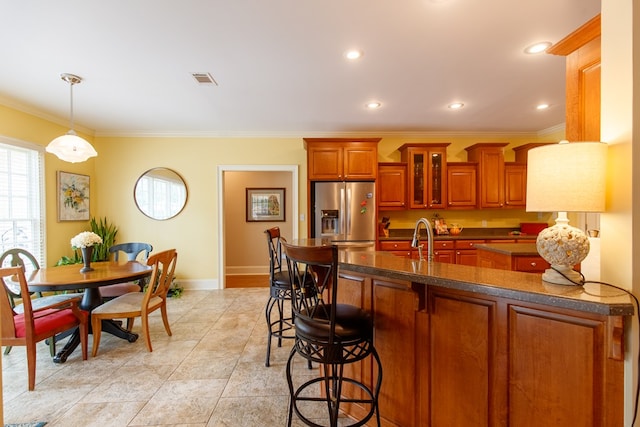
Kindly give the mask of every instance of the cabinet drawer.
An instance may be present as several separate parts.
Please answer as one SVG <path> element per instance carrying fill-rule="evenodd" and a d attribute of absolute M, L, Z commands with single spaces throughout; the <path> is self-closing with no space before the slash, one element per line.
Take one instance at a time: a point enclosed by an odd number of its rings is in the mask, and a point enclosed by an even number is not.
<path fill-rule="evenodd" d="M 380 250 L 387 251 L 398 251 L 411 250 L 411 241 L 406 240 L 406 241 L 379 241 L 380 246 Z"/>
<path fill-rule="evenodd" d="M 448 240 L 444 241 L 434 241 L 434 250 L 438 250 L 453 249 L 454 247 L 454 241 Z"/>
<path fill-rule="evenodd" d="M 486 243 L 485 242 L 485 240 L 475 239 L 477 240 L 457 240 L 455 243 L 455 248 L 458 249 L 474 249 L 476 244 Z"/>
<path fill-rule="evenodd" d="M 514 257 L 513 266 L 513 270 L 517 271 L 528 272 L 545 272 L 543 271 L 551 266 L 545 261 L 545 260 L 538 256 L 521 256 L 517 257 Z"/>

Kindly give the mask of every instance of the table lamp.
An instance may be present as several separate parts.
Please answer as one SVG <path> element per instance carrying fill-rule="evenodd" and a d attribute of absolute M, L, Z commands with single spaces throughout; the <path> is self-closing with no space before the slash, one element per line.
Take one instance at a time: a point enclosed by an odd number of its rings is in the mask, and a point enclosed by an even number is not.
<path fill-rule="evenodd" d="M 552 266 L 542 274 L 543 281 L 556 284 L 571 285 L 583 284 L 583 277 L 572 267 L 586 259 L 589 251 L 589 240 L 584 231 L 570 225 L 566 212 L 603 212 L 605 205 L 605 197 L 607 144 L 600 142 L 573 142 L 561 141 L 560 143 L 547 145 L 532 149 L 528 152 L 526 212 L 559 212 L 555 224 L 541 231 L 536 240 L 537 252 Z"/>

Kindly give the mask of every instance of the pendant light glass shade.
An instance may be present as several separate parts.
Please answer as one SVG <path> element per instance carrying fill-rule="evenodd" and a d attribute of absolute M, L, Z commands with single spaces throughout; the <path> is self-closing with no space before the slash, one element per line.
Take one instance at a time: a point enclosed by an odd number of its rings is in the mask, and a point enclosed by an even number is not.
<path fill-rule="evenodd" d="M 97 156 L 97 152 L 89 142 L 77 135 L 73 128 L 73 85 L 82 82 L 81 78 L 72 74 L 65 73 L 61 75 L 62 79 L 70 84 L 70 129 L 66 134 L 56 138 L 47 145 L 46 151 L 55 155 L 62 160 L 73 163 L 86 161 L 88 158 Z"/>
<path fill-rule="evenodd" d="M 91 144 L 82 138 L 76 135 L 75 131 L 71 130 L 66 134 L 58 137 L 51 141 L 46 148 L 46 151 L 56 155 L 61 160 L 73 163 L 86 161 L 88 158 L 97 156 L 97 153 Z"/>

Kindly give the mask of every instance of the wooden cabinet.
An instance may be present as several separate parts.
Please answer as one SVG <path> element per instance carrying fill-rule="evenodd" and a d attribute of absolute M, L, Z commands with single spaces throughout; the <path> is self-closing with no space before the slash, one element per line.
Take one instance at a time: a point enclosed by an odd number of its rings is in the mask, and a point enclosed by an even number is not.
<path fill-rule="evenodd" d="M 428 355 L 430 360 L 429 373 L 433 389 L 428 403 L 431 409 L 430 419 L 424 424 L 434 427 L 480 425 L 492 426 L 505 425 L 502 413 L 507 403 L 505 384 L 501 384 L 503 371 L 498 330 L 498 318 L 499 312 L 496 301 L 471 295 L 461 294 L 436 288 L 428 290 L 429 332 L 430 351 Z"/>
<path fill-rule="evenodd" d="M 417 249 L 411 247 L 411 240 L 385 240 L 379 242 L 379 249 L 382 251 L 386 251 L 390 252 L 394 255 L 409 258 L 418 258 L 418 253 Z"/>
<path fill-rule="evenodd" d="M 398 149 L 401 153 L 401 160 L 408 164 L 408 180 L 409 208 L 420 209 L 445 209 L 446 205 L 446 179 L 447 175 L 446 148 L 451 143 L 425 143 L 423 144 L 404 144 Z"/>
<path fill-rule="evenodd" d="M 348 139 L 342 138 L 304 138 L 308 162 L 308 180 L 321 180 L 338 181 L 349 180 L 353 181 L 366 180 L 375 180 L 377 176 L 377 145 L 381 138 Z"/>
<path fill-rule="evenodd" d="M 529 244 L 517 244 L 510 246 L 504 251 L 498 251 L 481 247 L 477 248 L 477 266 L 481 267 L 535 273 L 542 273 L 551 266 L 542 257 L 537 254 L 534 242 Z M 524 245 L 531 248 L 529 252 L 515 248 L 511 253 L 508 249 L 512 247 L 516 248 Z M 499 243 L 499 245 L 505 245 L 505 243 Z"/>
<path fill-rule="evenodd" d="M 521 209 L 526 207 L 526 187 L 527 169 L 526 164 L 510 162 L 506 162 L 505 165 L 505 207 L 510 208 L 517 208 Z"/>
<path fill-rule="evenodd" d="M 505 180 L 504 147 L 509 143 L 478 143 L 464 149 L 468 152 L 468 161 L 477 163 L 478 203 L 478 208 L 503 208 L 505 205 Z"/>
<path fill-rule="evenodd" d="M 341 271 L 338 286 L 339 290 L 338 297 L 339 302 L 361 307 L 374 314 L 375 334 L 374 343 L 383 367 L 383 380 L 379 398 L 379 409 L 383 426 L 416 426 L 416 408 L 406 405 L 415 400 L 407 398 L 406 392 L 414 391 L 417 365 L 419 359 L 414 341 L 416 334 L 416 311 L 419 307 L 419 296 L 403 282 L 380 278 L 370 278 Z M 363 381 L 370 386 L 375 380 L 373 373 L 376 368 L 369 358 L 364 361 L 345 365 L 345 375 Z M 359 419 L 364 412 L 363 408 L 343 401 L 341 409 Z M 360 390 L 346 383 L 344 393 L 348 397 L 360 397 Z"/>
<path fill-rule="evenodd" d="M 406 209 L 406 205 L 407 193 L 406 189 L 407 179 L 407 163 L 378 163 L 378 176 L 377 180 L 378 198 L 377 200 L 378 208 L 384 210 L 391 210 Z"/>
<path fill-rule="evenodd" d="M 384 373 L 379 402 L 382 426 L 429 427 L 478 425 L 493 426 L 537 426 L 545 424 L 563 426 L 617 426 L 623 424 L 624 360 L 623 338 L 624 318 L 578 311 L 489 295 L 357 273 L 341 268 L 338 287 L 340 301 L 371 310 L 375 329 L 374 343 L 381 359 Z M 357 378 L 373 378 L 373 366 L 368 359 L 346 368 Z M 358 415 L 359 407 L 345 404 L 346 412 Z M 349 390 L 351 396 L 357 391 Z"/>
<path fill-rule="evenodd" d="M 440 241 L 434 241 L 434 261 L 439 262 L 454 264 L 456 263 L 456 259 L 454 247 L 456 243 L 452 240 L 444 240 Z"/>
<path fill-rule="evenodd" d="M 570 141 L 600 141 L 601 73 L 601 17 L 598 15 L 548 49 L 547 53 L 566 56 L 566 125 L 565 136 Z"/>
<path fill-rule="evenodd" d="M 609 317 L 446 289 L 431 287 L 428 290 L 430 379 L 431 389 L 429 404 L 431 411 L 429 420 L 423 424 L 434 427 L 455 425 L 538 426 L 542 420 L 552 420 L 551 424 L 561 426 L 609 426 L 622 425 L 622 387 L 615 387 L 610 380 L 612 374 L 619 382 L 622 378 L 623 362 L 621 357 L 610 357 L 612 352 L 620 351 L 621 340 L 609 341 L 613 330 L 620 332 L 622 317 Z"/>
<path fill-rule="evenodd" d="M 474 209 L 477 205 L 477 165 L 472 163 L 452 162 L 447 164 L 447 209 Z"/>
<path fill-rule="evenodd" d="M 456 264 L 476 266 L 477 258 L 476 250 L 475 245 L 480 243 L 484 243 L 486 240 L 475 239 L 473 240 L 456 240 L 455 243 Z"/>

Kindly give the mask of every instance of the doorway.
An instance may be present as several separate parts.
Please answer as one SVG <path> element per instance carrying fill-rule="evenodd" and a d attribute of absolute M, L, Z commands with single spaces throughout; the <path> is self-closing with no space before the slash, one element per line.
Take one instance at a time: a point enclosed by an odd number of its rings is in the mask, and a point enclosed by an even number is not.
<path fill-rule="evenodd" d="M 268 274 L 268 259 L 265 239 L 263 231 L 276 225 L 287 230 L 289 238 L 294 239 L 298 238 L 298 165 L 218 165 L 218 223 L 219 227 L 218 258 L 218 282 L 220 288 L 227 288 L 226 278 L 227 274 L 250 276 Z M 275 182 L 277 186 L 286 188 L 285 197 L 285 220 L 281 222 L 261 222 L 246 221 L 246 188 L 265 187 L 271 186 L 270 182 Z M 246 280 L 240 280 L 240 286 L 246 286 Z M 242 255 L 238 255 L 238 250 L 242 250 Z M 235 237 L 233 241 L 229 240 L 231 236 Z"/>

